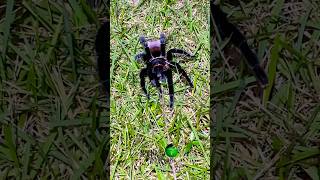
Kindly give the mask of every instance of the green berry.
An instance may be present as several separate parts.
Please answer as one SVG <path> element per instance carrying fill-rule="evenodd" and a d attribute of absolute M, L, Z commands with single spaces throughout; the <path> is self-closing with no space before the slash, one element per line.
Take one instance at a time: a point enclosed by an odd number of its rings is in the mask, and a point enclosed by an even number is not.
<path fill-rule="evenodd" d="M 179 153 L 178 148 L 174 147 L 173 144 L 169 144 L 165 149 L 165 151 L 166 155 L 172 158 L 172 157 L 176 157 L 178 154 Z"/>

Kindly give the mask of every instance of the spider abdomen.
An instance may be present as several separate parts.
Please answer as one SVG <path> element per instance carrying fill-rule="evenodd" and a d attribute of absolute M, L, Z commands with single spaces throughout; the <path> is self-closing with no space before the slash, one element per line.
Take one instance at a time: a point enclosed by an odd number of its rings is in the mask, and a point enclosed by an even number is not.
<path fill-rule="evenodd" d="M 157 57 L 161 55 L 161 47 L 160 40 L 156 40 L 158 41 L 152 41 L 148 42 L 148 46 L 152 56 L 155 57 Z"/>

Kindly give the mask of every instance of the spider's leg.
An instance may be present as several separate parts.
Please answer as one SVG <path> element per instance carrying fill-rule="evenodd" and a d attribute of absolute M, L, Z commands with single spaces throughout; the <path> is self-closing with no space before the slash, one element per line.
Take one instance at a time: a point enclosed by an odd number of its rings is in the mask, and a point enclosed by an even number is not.
<path fill-rule="evenodd" d="M 170 70 L 166 71 L 166 73 L 168 84 L 169 92 L 170 102 L 170 106 L 171 110 L 173 108 L 174 100 L 174 92 L 173 81 L 172 72 L 173 71 Z"/>
<path fill-rule="evenodd" d="M 106 91 L 107 97 L 107 101 L 109 101 L 110 93 L 110 56 L 108 52 L 110 49 L 110 44 L 108 38 L 106 34 L 108 32 L 107 30 L 109 27 L 109 23 L 104 23 L 98 31 L 95 42 L 95 46 L 97 55 L 98 56 L 97 61 L 97 66 L 100 79 Z"/>
<path fill-rule="evenodd" d="M 258 59 L 256 55 L 249 47 L 246 41 L 245 37 L 236 26 L 229 22 L 227 18 L 227 14 L 222 11 L 219 6 L 213 5 L 215 4 L 211 1 L 210 3 L 212 15 L 211 18 L 213 18 L 218 29 L 220 35 L 222 39 L 224 39 L 230 36 L 231 36 L 231 41 L 235 46 L 239 48 L 242 53 L 245 57 L 247 61 L 247 63 L 254 72 L 256 77 L 260 83 L 264 86 L 268 84 L 268 78 L 264 70 L 260 67 Z"/>
<path fill-rule="evenodd" d="M 258 64 L 256 66 L 251 69 L 254 71 L 254 72 L 257 79 L 259 80 L 263 87 L 265 87 L 268 83 L 268 78 L 265 72 L 262 67 Z"/>
<path fill-rule="evenodd" d="M 234 28 L 232 24 L 228 22 L 227 18 L 227 14 L 222 11 L 219 6 L 215 5 L 212 0 L 211 2 L 210 0 L 210 6 L 212 15 L 211 16 L 211 20 L 214 20 L 214 22 L 217 28 L 219 35 L 223 40 L 231 35 Z"/>
<path fill-rule="evenodd" d="M 140 36 L 139 40 L 142 45 L 144 46 L 146 54 L 145 56 L 148 58 L 151 58 L 151 54 L 150 50 L 148 46 L 148 44 L 144 36 Z"/>
<path fill-rule="evenodd" d="M 155 79 L 151 79 L 153 80 L 150 80 L 152 85 L 155 86 L 156 86 L 156 82 Z"/>
<path fill-rule="evenodd" d="M 161 86 L 159 82 L 159 80 L 157 77 L 155 80 L 156 87 L 158 88 L 159 94 L 159 99 L 162 99 L 162 91 Z"/>
<path fill-rule="evenodd" d="M 181 67 L 179 63 L 175 62 L 171 62 L 170 67 L 173 69 L 177 69 L 180 74 L 185 77 L 189 84 L 191 88 L 193 88 L 193 84 L 191 80 L 188 76 L 185 70 Z"/>
<path fill-rule="evenodd" d="M 144 47 L 146 43 L 147 42 L 145 37 L 143 35 L 139 37 L 139 41 Z"/>
<path fill-rule="evenodd" d="M 259 61 L 256 55 L 250 48 L 243 35 L 239 32 L 234 34 L 233 35 L 233 36 L 239 34 L 237 38 L 237 42 L 235 42 L 234 42 L 238 47 L 241 51 L 247 61 L 247 63 L 249 66 L 254 72 L 256 77 L 260 83 L 264 86 L 268 84 L 268 78 L 265 72 L 261 66 L 259 65 Z M 236 33 L 238 31 L 237 29 Z M 235 43 L 239 43 L 237 44 Z"/>
<path fill-rule="evenodd" d="M 195 56 L 193 55 L 192 55 L 189 53 L 181 49 L 173 48 L 174 49 L 170 49 L 167 53 L 167 58 L 170 62 L 172 60 L 173 54 L 181 54 L 186 56 L 189 57 L 193 58 Z"/>
<path fill-rule="evenodd" d="M 165 56 L 165 41 L 166 39 L 164 33 L 161 33 L 160 36 L 161 52 L 161 55 L 164 56 Z"/>
<path fill-rule="evenodd" d="M 144 58 L 146 54 L 143 52 L 140 53 L 135 56 L 135 60 L 137 61 L 141 59 L 145 59 Z"/>
<path fill-rule="evenodd" d="M 257 66 L 255 65 L 259 65 L 259 62 L 257 57 L 255 53 L 253 53 L 253 52 L 249 47 L 246 41 L 244 41 L 239 47 L 239 48 L 244 56 L 245 56 L 246 59 L 248 64 L 251 68 Z"/>
<path fill-rule="evenodd" d="M 149 99 L 150 97 L 146 89 L 145 84 L 145 78 L 146 78 L 148 73 L 147 68 L 143 68 L 140 72 L 140 83 L 141 87 L 144 92 L 144 93 L 147 97 Z"/>

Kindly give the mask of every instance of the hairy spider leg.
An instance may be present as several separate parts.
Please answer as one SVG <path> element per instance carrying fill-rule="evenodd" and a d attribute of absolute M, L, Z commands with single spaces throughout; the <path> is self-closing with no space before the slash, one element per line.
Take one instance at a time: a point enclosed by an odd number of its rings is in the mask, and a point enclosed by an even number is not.
<path fill-rule="evenodd" d="M 140 85 L 144 93 L 147 97 L 149 99 L 150 97 L 146 89 L 145 84 L 145 78 L 147 77 L 148 73 L 148 72 L 147 68 L 143 68 L 140 72 Z"/>
<path fill-rule="evenodd" d="M 268 78 L 264 70 L 260 65 L 257 65 L 253 67 L 252 70 L 253 70 L 255 74 L 257 79 L 260 79 L 258 80 L 262 83 L 261 84 L 263 87 L 267 85 L 268 83 Z"/>
<path fill-rule="evenodd" d="M 98 56 L 97 61 L 98 67 L 98 71 L 100 79 L 101 80 L 103 85 L 106 90 L 107 97 L 110 97 L 110 71 L 109 52 L 108 54 L 109 47 L 107 34 L 109 26 L 109 23 L 104 23 L 100 29 L 98 31 L 95 42 L 95 48 Z"/>
<path fill-rule="evenodd" d="M 253 70 L 256 77 L 261 83 L 263 85 L 267 85 L 268 83 L 268 78 L 265 72 L 261 66 L 260 67 L 258 59 L 256 55 L 256 54 L 251 51 L 253 50 L 251 50 L 246 42 L 243 42 L 240 46 L 239 48 L 247 60 L 247 62 L 252 70 Z"/>
<path fill-rule="evenodd" d="M 247 61 L 247 63 L 252 70 L 253 70 L 256 77 L 260 82 L 263 86 L 264 85 L 268 84 L 268 78 L 265 72 L 261 66 L 260 67 L 259 61 L 256 55 L 250 48 L 245 38 L 239 30 L 235 27 L 234 28 L 231 39 L 232 43 L 239 48 L 242 53 Z"/>
<path fill-rule="evenodd" d="M 255 75 L 258 80 L 263 85 L 267 85 L 268 83 L 268 78 L 265 72 L 261 66 L 260 67 L 258 59 L 256 55 L 250 48 L 243 34 L 232 24 L 228 21 L 226 16 L 227 16 L 220 8 L 212 3 L 211 6 L 211 11 L 213 14 L 213 18 L 217 26 L 220 35 L 222 39 L 224 39 L 231 36 L 231 42 L 237 47 L 238 47 L 246 59 L 248 64 L 252 70 L 253 70 Z"/>
<path fill-rule="evenodd" d="M 135 60 L 137 60 L 144 59 L 144 58 L 146 54 L 147 53 L 142 52 L 140 53 L 135 56 Z"/>
<path fill-rule="evenodd" d="M 173 56 L 173 54 L 180 54 L 184 55 L 188 57 L 194 57 L 194 55 L 192 55 L 189 53 L 181 49 L 173 48 L 174 49 L 170 49 L 167 53 L 167 58 L 170 62 L 172 60 Z"/>
<path fill-rule="evenodd" d="M 185 77 L 189 84 L 191 88 L 193 88 L 193 84 L 191 80 L 188 76 L 186 72 L 181 66 L 179 63 L 175 62 L 171 62 L 170 65 L 171 68 L 173 69 L 177 69 L 180 74 Z"/>
<path fill-rule="evenodd" d="M 189 57 L 194 57 L 194 56 L 185 51 L 181 49 L 180 49 L 172 48 L 174 49 L 170 49 L 167 53 L 167 58 L 170 63 L 170 67 L 174 69 L 177 69 L 179 73 L 185 77 L 191 87 L 193 88 L 193 84 L 191 80 L 188 76 L 184 69 L 181 67 L 179 63 L 175 62 L 172 61 L 172 54 L 183 54 Z"/>
<path fill-rule="evenodd" d="M 212 16 L 216 25 L 216 26 L 218 29 L 220 37 L 223 39 L 230 36 L 234 28 L 232 24 L 228 22 L 227 18 L 227 14 L 222 11 L 218 6 L 213 3 L 213 1 L 210 1 L 211 6 L 211 10 Z"/>
<path fill-rule="evenodd" d="M 151 53 L 146 40 L 144 36 L 140 36 L 139 40 L 142 45 L 144 46 L 145 50 L 146 53 L 145 58 L 148 59 L 152 58 Z"/>
<path fill-rule="evenodd" d="M 165 51 L 165 39 L 166 41 L 164 33 L 161 33 L 160 36 L 161 51 L 161 55 L 164 56 L 165 56 L 166 52 Z"/>
<path fill-rule="evenodd" d="M 168 86 L 169 90 L 170 103 L 169 107 L 172 109 L 173 108 L 174 100 L 174 92 L 173 79 L 172 72 L 171 70 L 167 70 L 165 73 L 167 77 Z"/>
<path fill-rule="evenodd" d="M 156 87 L 158 88 L 159 94 L 159 98 L 161 101 L 162 97 L 162 91 L 161 86 L 159 82 L 159 78 L 156 77 L 154 80 L 155 80 Z"/>

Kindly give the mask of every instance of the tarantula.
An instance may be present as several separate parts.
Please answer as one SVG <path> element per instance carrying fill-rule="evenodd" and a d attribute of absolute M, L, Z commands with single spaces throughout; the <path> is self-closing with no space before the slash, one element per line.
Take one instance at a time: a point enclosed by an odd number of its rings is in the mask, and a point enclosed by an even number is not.
<path fill-rule="evenodd" d="M 148 75 L 152 85 L 157 87 L 159 92 L 159 98 L 162 99 L 162 91 L 161 86 L 159 81 L 164 81 L 166 78 L 168 85 L 170 101 L 170 108 L 173 109 L 174 99 L 174 91 L 173 82 L 172 71 L 178 71 L 188 82 L 191 88 L 193 88 L 193 84 L 191 80 L 187 74 L 177 62 L 173 62 L 172 59 L 174 54 L 179 54 L 184 55 L 188 57 L 195 57 L 184 50 L 173 48 L 166 52 L 165 48 L 166 44 L 166 40 L 165 36 L 162 32 L 160 35 L 160 40 L 151 41 L 147 41 L 144 36 L 140 36 L 139 40 L 143 47 L 144 47 L 145 51 L 140 53 L 135 56 L 135 60 L 143 59 L 147 67 L 142 69 L 140 72 L 140 83 L 142 90 L 149 100 L 150 97 L 146 89 L 145 84 L 145 79 Z"/>
<path fill-rule="evenodd" d="M 247 63 L 253 71 L 257 79 L 264 88 L 268 83 L 268 78 L 265 72 L 261 66 L 259 65 L 259 61 L 256 55 L 255 54 L 249 47 L 245 37 L 244 36 L 236 27 L 228 21 L 226 13 L 225 13 L 221 10 L 219 6 L 215 5 L 212 0 L 210 2 L 211 6 L 211 10 L 212 16 L 217 28 L 220 36 L 223 40 L 229 37 L 230 37 L 230 41 L 238 48 L 239 48 L 242 53 L 247 60 Z"/>
<path fill-rule="evenodd" d="M 110 57 L 108 52 L 110 49 L 110 45 L 107 32 L 108 32 L 109 27 L 109 23 L 105 22 L 100 28 L 97 33 L 95 43 L 96 52 L 98 57 L 97 59 L 98 69 L 99 76 L 106 91 L 107 96 L 107 100 L 109 100 L 110 94 L 110 66 L 109 57 Z"/>

